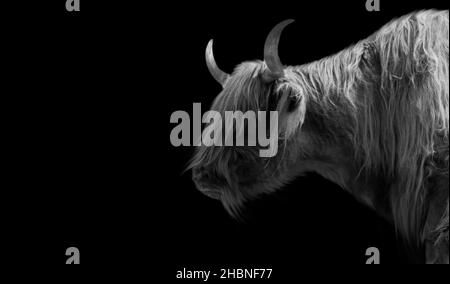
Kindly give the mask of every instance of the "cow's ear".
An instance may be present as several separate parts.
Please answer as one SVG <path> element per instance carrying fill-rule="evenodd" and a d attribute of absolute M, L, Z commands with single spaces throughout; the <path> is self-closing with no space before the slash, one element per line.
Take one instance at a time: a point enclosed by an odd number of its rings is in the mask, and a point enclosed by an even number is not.
<path fill-rule="evenodd" d="M 375 42 L 371 41 L 367 41 L 362 43 L 360 56 L 359 61 L 359 66 L 362 70 L 367 72 L 368 71 L 373 74 L 380 74 L 380 61 L 378 49 Z"/>

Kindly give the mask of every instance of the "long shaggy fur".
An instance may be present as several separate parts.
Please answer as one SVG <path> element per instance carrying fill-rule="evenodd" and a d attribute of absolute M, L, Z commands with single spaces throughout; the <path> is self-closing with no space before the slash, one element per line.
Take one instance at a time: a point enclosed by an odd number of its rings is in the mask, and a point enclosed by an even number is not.
<path fill-rule="evenodd" d="M 448 11 L 431 11 L 413 13 L 393 21 L 368 38 L 334 55 L 306 65 L 286 67 L 284 77 L 271 84 L 264 83 L 261 76 L 266 67 L 264 62 L 257 61 L 244 63 L 237 67 L 211 108 L 222 112 L 226 110 L 262 110 L 277 109 L 280 113 L 280 139 L 278 155 L 270 159 L 262 159 L 256 156 L 257 150 L 248 148 L 209 147 L 200 149 L 191 163 L 191 167 L 209 167 L 221 182 L 218 187 L 224 188 L 223 202 L 230 213 L 235 214 L 246 199 L 278 189 L 303 172 L 316 171 L 350 191 L 357 197 L 393 221 L 401 236 L 414 248 L 421 248 L 428 239 L 432 240 L 433 245 L 446 247 L 447 259 L 443 262 L 448 262 L 448 138 L 449 116 L 449 38 Z M 355 184 L 369 184 L 375 180 L 379 188 L 368 193 L 364 188 L 352 189 Z M 295 110 L 289 110 L 293 104 Z M 239 174 L 244 169 L 245 175 Z"/>
<path fill-rule="evenodd" d="M 409 15 L 393 21 L 369 38 L 333 56 L 308 65 L 292 68 L 293 78 L 287 80 L 286 86 L 291 86 L 294 81 L 322 110 L 326 114 L 328 109 L 332 109 L 332 113 L 343 112 L 339 122 L 347 123 L 348 129 L 337 129 L 333 135 L 347 135 L 352 138 L 355 151 L 355 163 L 361 163 L 361 171 L 365 171 L 365 176 L 376 176 L 384 180 L 387 186 L 394 224 L 410 245 L 420 246 L 425 237 L 424 226 L 428 211 L 427 197 L 430 193 L 427 180 L 437 169 L 433 164 L 436 159 L 448 160 L 448 152 L 437 151 L 436 148 L 448 148 L 449 104 L 449 74 L 448 70 L 449 46 L 448 12 L 424 11 Z M 448 208 L 448 162 L 443 169 L 440 179 L 447 179 L 446 196 Z M 446 228 L 448 236 L 448 209 L 442 218 L 441 228 Z"/>
<path fill-rule="evenodd" d="M 374 82 L 369 87 L 370 95 L 366 95 L 362 104 L 365 109 L 359 142 L 361 142 L 365 168 L 392 181 L 392 208 L 396 226 L 403 232 L 406 237 L 419 242 L 426 212 L 425 203 L 427 192 L 424 186 L 427 177 L 432 173 L 425 166 L 432 161 L 435 148 L 443 145 L 435 145 L 435 140 L 448 145 L 449 105 L 449 75 L 448 71 L 449 47 L 448 12 L 437 12 L 427 11 L 404 17 L 389 24 L 376 34 L 374 40 L 378 53 L 380 68 L 369 78 L 369 82 Z M 443 141 L 436 139 L 443 136 Z"/>

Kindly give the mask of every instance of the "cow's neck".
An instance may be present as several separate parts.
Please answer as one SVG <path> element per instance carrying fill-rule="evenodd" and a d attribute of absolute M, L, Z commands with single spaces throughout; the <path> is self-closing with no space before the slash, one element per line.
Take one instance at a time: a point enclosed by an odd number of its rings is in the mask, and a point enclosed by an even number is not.
<path fill-rule="evenodd" d="M 307 172 L 311 171 L 315 172 L 334 183 L 340 186 L 356 198 L 355 199 L 372 209 L 379 215 L 391 223 L 392 219 L 388 190 L 389 187 L 383 179 L 365 176 L 360 168 L 355 168 L 352 161 L 345 162 L 345 159 L 341 158 L 335 163 L 328 161 L 326 162 L 318 160 L 304 161 L 301 164 L 301 172 Z"/>

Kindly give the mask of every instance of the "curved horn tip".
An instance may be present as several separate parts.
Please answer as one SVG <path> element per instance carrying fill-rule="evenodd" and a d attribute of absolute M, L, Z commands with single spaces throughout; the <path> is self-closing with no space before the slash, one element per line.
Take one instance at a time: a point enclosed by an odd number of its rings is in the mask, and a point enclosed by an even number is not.
<path fill-rule="evenodd" d="M 286 26 L 296 21 L 293 19 L 287 19 L 285 20 L 284 20 L 278 23 L 272 30 L 273 31 L 285 28 Z"/>
<path fill-rule="evenodd" d="M 211 62 L 212 63 L 215 65 L 215 61 L 212 48 L 213 44 L 213 39 L 210 39 L 208 43 L 205 52 L 205 54 L 208 66 Z"/>
<path fill-rule="evenodd" d="M 208 69 L 217 82 L 219 82 L 223 87 L 229 76 L 228 74 L 219 69 L 216 63 L 214 58 L 212 46 L 213 46 L 213 39 L 211 39 L 208 43 L 205 52 L 205 56 Z"/>
<path fill-rule="evenodd" d="M 286 25 L 290 24 L 296 21 L 293 19 L 288 19 L 283 21 L 282 22 L 282 23 L 286 23 Z"/>
<path fill-rule="evenodd" d="M 206 51 L 207 55 L 212 54 L 213 39 L 210 39 L 207 45 Z"/>
<path fill-rule="evenodd" d="M 268 70 L 270 74 L 267 74 L 266 78 L 270 78 L 272 80 L 281 77 L 283 73 L 283 66 L 279 58 L 278 53 L 278 44 L 280 39 L 281 33 L 285 27 L 295 21 L 292 19 L 287 19 L 277 24 L 270 32 L 266 39 L 264 49 L 264 60 L 269 70 Z"/>

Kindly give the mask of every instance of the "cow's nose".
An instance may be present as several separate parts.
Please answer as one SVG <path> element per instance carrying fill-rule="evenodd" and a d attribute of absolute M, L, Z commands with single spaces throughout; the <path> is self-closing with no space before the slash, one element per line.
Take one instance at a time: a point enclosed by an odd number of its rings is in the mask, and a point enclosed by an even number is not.
<path fill-rule="evenodd" d="M 203 168 L 194 168 L 192 171 L 192 178 L 198 190 L 200 191 L 207 196 L 214 199 L 218 199 L 219 200 L 221 196 L 221 191 L 213 186 L 212 185 L 212 181 L 213 182 L 210 177 L 207 173 Z"/>

